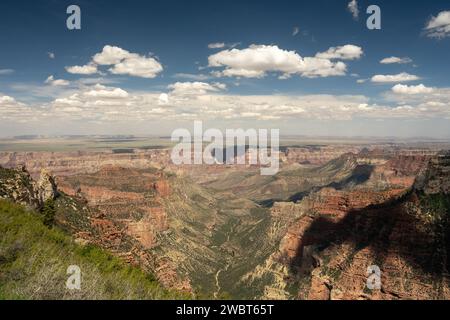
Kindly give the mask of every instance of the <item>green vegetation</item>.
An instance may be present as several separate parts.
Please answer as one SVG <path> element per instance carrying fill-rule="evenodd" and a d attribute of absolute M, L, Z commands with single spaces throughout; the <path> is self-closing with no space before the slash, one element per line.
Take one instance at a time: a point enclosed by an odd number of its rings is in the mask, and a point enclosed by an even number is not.
<path fill-rule="evenodd" d="M 433 243 L 429 244 L 429 249 L 432 254 L 428 261 L 428 267 L 432 270 L 437 273 L 445 272 L 447 263 L 446 258 L 446 249 L 448 246 L 448 235 L 450 231 L 450 194 L 436 193 L 438 194 L 420 194 L 419 196 L 422 208 L 428 213 L 431 220 L 428 229 L 429 234 L 433 236 Z"/>
<path fill-rule="evenodd" d="M 335 281 L 339 280 L 340 276 L 341 276 L 342 270 L 338 268 L 331 268 L 327 266 L 323 266 L 322 269 L 322 274 L 327 276 L 335 282 Z"/>
<path fill-rule="evenodd" d="M 55 205 L 55 203 L 53 199 L 47 199 L 44 203 L 42 210 L 43 222 L 46 226 L 50 227 L 53 225 L 56 212 Z"/>
<path fill-rule="evenodd" d="M 371 295 L 373 294 L 373 291 L 366 286 L 364 286 L 363 291 L 364 294 Z"/>
<path fill-rule="evenodd" d="M 127 264 L 98 248 L 90 245 L 84 246 L 77 245 L 70 237 L 56 227 L 49 229 L 44 224 L 45 219 L 35 212 L 4 200 L 0 200 L 0 274 L 0 299 L 167 299 L 190 298 L 189 295 L 167 290 L 160 286 L 153 276 Z M 70 265 L 76 265 L 80 267 L 82 277 L 81 290 L 70 290 L 66 288 L 66 282 L 68 278 L 67 269 Z M 48 209 L 55 207 L 48 202 Z"/>
<path fill-rule="evenodd" d="M 443 219 L 447 219 L 450 213 L 450 196 L 446 194 L 439 193 L 437 194 L 430 194 L 426 195 L 424 194 L 420 195 L 420 199 L 422 206 L 426 209 L 432 214 L 434 219 L 438 221 Z"/>
<path fill-rule="evenodd" d="M 1 181 L 1 180 L 5 180 L 14 178 L 15 174 L 13 170 L 8 169 L 1 167 L 0 168 L 0 183 Z"/>

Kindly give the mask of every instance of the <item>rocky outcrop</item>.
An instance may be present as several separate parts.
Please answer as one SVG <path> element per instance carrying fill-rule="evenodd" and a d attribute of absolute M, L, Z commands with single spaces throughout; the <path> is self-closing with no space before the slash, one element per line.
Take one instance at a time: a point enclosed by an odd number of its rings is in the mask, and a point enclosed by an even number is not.
<path fill-rule="evenodd" d="M 450 299 L 447 264 L 449 231 L 448 211 L 449 197 L 446 187 L 449 180 L 448 157 L 443 155 L 432 158 L 414 155 L 397 157 L 376 170 L 371 180 L 377 177 L 386 177 L 384 190 L 376 192 L 372 188 L 367 190 L 362 186 L 349 191 L 341 191 L 330 189 L 323 189 L 301 202 L 305 215 L 291 225 L 280 246 L 279 256 L 284 258 L 283 263 L 288 263 L 293 273 L 300 274 L 298 282 L 307 279 L 308 285 L 299 292 L 299 298 L 316 299 Z M 381 269 L 381 290 L 372 290 L 367 287 L 367 267 L 375 265 Z M 368 180 L 367 185 L 378 185 L 373 181 Z M 421 183 L 414 184 L 416 174 Z M 433 199 L 425 194 L 435 194 Z M 312 247 L 314 259 L 310 260 Z M 385 175 L 376 174 L 383 171 Z"/>
<path fill-rule="evenodd" d="M 440 193 L 449 194 L 450 192 L 450 151 L 446 151 L 439 154 L 431 159 L 430 164 L 423 173 L 417 180 L 416 187 L 422 190 L 427 194 L 436 194 Z"/>
<path fill-rule="evenodd" d="M 76 151 L 78 152 L 0 152 L 0 166 L 8 168 L 13 168 L 20 165 L 25 166 L 33 177 L 37 177 L 43 168 L 50 170 L 57 177 L 85 173 L 94 173 L 103 167 L 108 166 L 112 166 L 126 168 L 145 169 L 151 167 L 162 167 L 170 165 L 170 150 L 166 149 L 151 149 L 153 150 L 138 151 L 131 153 L 113 153 L 112 151 L 98 152 Z"/>
<path fill-rule="evenodd" d="M 447 254 L 437 254 L 431 252 L 446 252 L 446 247 L 440 239 L 448 239 L 449 231 L 443 231 L 446 227 L 437 227 L 432 221 L 434 215 L 422 204 L 430 202 L 441 208 L 450 202 L 439 197 L 432 201 L 420 195 L 432 191 L 449 199 L 445 192 L 449 174 L 447 157 L 415 154 L 409 155 L 402 154 L 383 161 L 374 161 L 367 155 L 352 156 L 358 165 L 350 165 L 351 155 L 335 160 L 324 166 L 332 170 L 339 162 L 342 169 L 347 162 L 353 169 L 350 175 L 342 176 L 341 180 L 314 190 L 300 199 L 297 203 L 287 202 L 275 203 L 271 209 L 275 225 L 287 224 L 287 228 L 277 228 L 282 235 L 278 250 L 252 272 L 246 275 L 245 279 L 250 285 L 263 279 L 273 279 L 266 282 L 262 298 L 284 298 L 293 296 L 302 299 L 423 299 L 448 298 L 448 271 L 443 267 Z M 378 265 L 382 272 L 382 290 L 369 290 L 366 286 L 367 268 L 372 265 Z M 372 168 L 367 171 L 357 168 L 368 165 Z M 424 181 L 422 187 L 418 188 L 418 181 Z"/>
<path fill-rule="evenodd" d="M 342 145 L 324 146 L 319 145 L 317 146 L 293 147 L 286 148 L 285 153 L 285 161 L 289 163 L 295 163 L 315 165 L 321 165 L 325 164 L 330 161 L 337 158 L 345 153 L 352 153 L 357 154 L 365 148 L 362 146 L 354 146 Z"/>
<path fill-rule="evenodd" d="M 74 198 L 77 204 L 65 204 L 60 206 L 58 218 L 61 225 L 75 234 L 79 242 L 95 244 L 107 249 L 131 264 L 136 265 L 155 274 L 160 282 L 167 287 L 175 288 L 179 290 L 193 292 L 189 280 L 177 273 L 177 267 L 173 260 L 155 254 L 153 250 L 161 245 L 160 237 L 169 229 L 169 218 L 164 203 L 171 193 L 170 183 L 163 172 L 154 168 L 138 169 L 109 166 L 105 166 L 96 172 L 57 177 L 59 188 L 64 194 Z M 76 210 L 72 210 L 72 217 L 66 215 L 67 208 L 76 206 Z M 78 222 L 85 218 L 85 223 Z"/>
<path fill-rule="evenodd" d="M 41 209 L 46 201 L 50 199 L 54 200 L 58 194 L 57 186 L 53 177 L 50 173 L 45 170 L 42 171 L 38 181 L 33 180 L 31 176 L 25 167 L 22 166 L 15 169 L 8 169 L 0 167 L 0 198 L 9 199 L 15 202 L 23 205 L 30 206 L 36 209 Z"/>
<path fill-rule="evenodd" d="M 48 200 L 54 200 L 58 194 L 58 191 L 54 176 L 45 169 L 41 171 L 40 176 L 38 180 L 35 185 L 39 198 L 39 202 L 43 203 Z"/>

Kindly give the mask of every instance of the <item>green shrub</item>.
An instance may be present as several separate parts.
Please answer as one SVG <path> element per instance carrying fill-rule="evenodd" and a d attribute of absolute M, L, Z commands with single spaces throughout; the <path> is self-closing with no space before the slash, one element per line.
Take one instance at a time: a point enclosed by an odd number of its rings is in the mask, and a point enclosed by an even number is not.
<path fill-rule="evenodd" d="M 55 205 L 55 201 L 52 199 L 47 199 L 44 203 L 42 210 L 43 220 L 44 225 L 48 226 L 46 227 L 51 227 L 54 223 L 55 216 L 56 212 Z"/>

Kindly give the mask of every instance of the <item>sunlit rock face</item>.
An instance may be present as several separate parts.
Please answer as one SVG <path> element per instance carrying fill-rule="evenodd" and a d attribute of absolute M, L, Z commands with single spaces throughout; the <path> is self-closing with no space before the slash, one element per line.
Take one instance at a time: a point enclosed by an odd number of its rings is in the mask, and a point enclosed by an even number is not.
<path fill-rule="evenodd" d="M 0 167 L 0 198 L 9 199 L 17 203 L 37 209 L 41 209 L 47 200 L 54 200 L 58 194 L 55 178 L 46 170 L 42 170 L 38 180 L 36 181 L 32 178 L 25 166 L 18 166 L 17 168 L 11 169 Z"/>
<path fill-rule="evenodd" d="M 448 247 L 450 235 L 449 211 L 450 198 L 448 190 L 449 172 L 450 165 L 448 153 L 435 156 L 402 156 L 393 158 L 373 170 L 370 178 L 362 184 L 337 190 L 333 188 L 324 188 L 308 196 L 296 205 L 295 211 L 303 213 L 301 217 L 291 224 L 281 242 L 278 252 L 271 257 L 272 261 L 288 266 L 286 276 L 290 275 L 291 285 L 297 284 L 300 288 L 297 298 L 306 299 L 446 299 L 450 298 L 448 271 Z M 371 290 L 367 288 L 367 266 L 376 265 L 381 269 L 381 290 Z M 293 212 L 293 207 L 276 205 L 273 209 L 279 216 L 284 209 Z M 289 286 L 284 284 L 283 290 Z"/>

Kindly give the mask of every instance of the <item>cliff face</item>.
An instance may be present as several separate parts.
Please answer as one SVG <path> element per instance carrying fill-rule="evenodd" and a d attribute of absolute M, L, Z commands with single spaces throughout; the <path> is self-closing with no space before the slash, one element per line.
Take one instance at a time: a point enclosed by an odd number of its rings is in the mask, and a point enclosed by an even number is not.
<path fill-rule="evenodd" d="M 56 198 L 57 192 L 56 184 L 54 178 L 45 170 L 42 171 L 38 180 L 34 181 L 25 167 L 21 167 L 14 169 L 8 169 L 0 167 L 0 198 L 8 199 L 20 204 L 38 209 L 42 208 L 46 200 Z"/>
<path fill-rule="evenodd" d="M 163 203 L 172 194 L 167 177 L 158 169 L 147 169 L 143 170 L 117 167 L 104 167 L 98 172 L 59 177 L 58 181 L 59 189 L 66 195 L 71 197 L 64 203 L 60 202 L 58 219 L 60 225 L 74 233 L 78 241 L 84 243 L 93 243 L 109 250 L 132 264 L 137 265 L 147 270 L 155 272 L 158 278 L 166 287 L 170 287 L 185 291 L 192 291 L 189 280 L 177 274 L 175 264 L 160 261 L 152 250 L 162 243 L 157 239 L 169 228 L 168 216 Z M 76 209 L 66 211 L 71 207 Z"/>
<path fill-rule="evenodd" d="M 285 153 L 285 161 L 289 163 L 295 163 L 315 165 L 321 165 L 325 164 L 330 161 L 339 157 L 345 153 L 352 153 L 357 154 L 365 147 L 359 146 L 320 146 L 298 147 L 290 147 L 286 148 Z"/>
<path fill-rule="evenodd" d="M 441 241 L 445 234 L 438 230 L 433 222 L 427 221 L 426 215 L 428 210 L 421 207 L 421 201 L 412 194 L 398 199 L 398 203 L 386 204 L 375 207 L 349 211 L 343 219 L 334 222 L 322 217 L 315 218 L 303 233 L 303 250 L 297 250 L 298 258 L 297 263 L 293 261 L 291 266 L 295 268 L 300 266 L 305 256 L 304 247 L 311 246 L 315 255 L 310 268 L 310 282 L 305 291 L 299 293 L 299 297 L 311 299 L 449 299 L 447 270 L 443 267 L 447 249 L 445 244 Z M 381 269 L 381 289 L 370 290 L 367 286 L 368 274 L 366 269 L 373 264 Z M 317 237 L 321 232 L 323 236 Z"/>
<path fill-rule="evenodd" d="M 170 150 L 162 149 L 156 150 L 149 150 L 123 154 L 110 152 L 85 152 L 81 151 L 75 152 L 0 152 L 0 166 L 8 168 L 13 168 L 20 165 L 26 167 L 28 171 L 33 177 L 37 177 L 42 169 L 49 169 L 56 176 L 64 176 L 82 173 L 94 173 L 104 166 L 114 166 L 126 168 L 145 169 L 151 167 L 160 167 L 170 164 Z"/>
<path fill-rule="evenodd" d="M 224 292 L 231 292 L 238 297 L 255 297 L 255 290 L 241 291 L 238 283 L 241 276 L 272 252 L 274 243 L 268 235 L 270 216 L 267 209 L 261 208 L 251 201 L 228 194 L 213 193 L 198 185 L 188 178 L 184 178 L 155 169 L 140 170 L 136 169 L 112 167 L 105 167 L 98 172 L 59 177 L 58 182 L 59 188 L 65 195 L 58 203 L 58 223 L 73 233 L 79 243 L 94 243 L 103 247 L 132 263 L 152 271 L 166 287 L 218 296 Z"/>
<path fill-rule="evenodd" d="M 0 169 L 0 196 L 38 207 L 42 206 L 46 199 L 55 198 L 57 224 L 71 233 L 79 244 L 94 243 L 130 263 L 152 272 L 164 286 L 191 292 L 203 292 L 216 297 L 226 293 L 235 298 L 318 299 L 357 299 L 448 298 L 448 260 L 449 154 L 434 156 L 428 152 L 375 149 L 341 155 L 321 165 L 294 163 L 301 158 L 285 159 L 280 172 L 274 176 L 260 176 L 258 168 L 233 166 L 185 166 L 173 171 L 164 150 L 125 155 L 84 153 L 61 156 L 56 154 L 4 154 L 0 156 L 9 166 L 22 160 L 31 165 L 35 176 L 40 166 L 55 168 L 58 173 L 55 178 L 45 170 L 35 183 L 24 169 Z M 381 269 L 382 290 L 370 290 L 366 288 L 367 266 L 376 265 Z M 308 150 L 308 157 L 315 157 L 316 149 Z M 331 153 L 317 162 L 321 162 L 336 155 Z"/>
<path fill-rule="evenodd" d="M 357 185 L 338 186 L 339 188 L 323 188 L 311 194 L 298 203 L 289 205 L 280 203 L 272 207 L 272 214 L 287 215 L 284 211 L 295 212 L 299 218 L 291 223 L 280 243 L 279 250 L 254 272 L 260 277 L 271 275 L 275 280 L 265 288 L 265 296 L 270 298 L 294 295 L 303 299 L 450 299 L 448 269 L 449 228 L 450 200 L 448 191 L 449 171 L 449 155 L 445 154 L 434 157 L 424 156 L 398 156 L 373 169 L 369 179 Z M 377 265 L 381 271 L 381 290 L 369 290 L 366 285 L 368 277 L 367 267 Z M 272 275 L 281 273 L 282 277 Z"/>
<path fill-rule="evenodd" d="M 86 173 L 94 173 L 104 166 L 111 166 L 138 169 L 146 169 L 150 167 L 161 168 L 168 168 L 188 174 L 192 173 L 194 177 L 207 180 L 211 179 L 211 175 L 221 179 L 221 175 L 229 171 L 230 166 L 217 165 L 207 166 L 174 166 L 170 160 L 171 149 L 162 149 L 140 150 L 136 149 L 129 153 L 99 152 L 86 151 L 66 152 L 0 152 L 0 166 L 7 168 L 13 168 L 24 165 L 34 178 L 38 177 L 42 169 L 48 169 L 56 176 L 65 176 Z M 363 145 L 323 145 L 318 146 L 290 147 L 280 149 L 280 161 L 285 165 L 296 164 L 320 166 L 347 153 L 357 154 L 365 150 L 365 155 L 373 161 L 378 158 L 380 159 L 400 153 L 418 155 L 432 154 L 436 152 L 423 150 L 399 151 L 387 146 L 382 149 L 367 150 Z M 237 166 L 241 170 L 250 168 L 245 166 Z"/>
<path fill-rule="evenodd" d="M 56 211 L 55 223 L 73 235 L 77 243 L 85 245 L 89 243 L 94 244 L 106 249 L 130 263 L 149 271 L 162 271 L 156 272 L 163 285 L 183 291 L 192 291 L 189 280 L 177 274 L 176 267 L 173 263 L 162 262 L 150 251 L 159 244 L 157 239 L 160 234 L 168 229 L 168 223 L 167 214 L 163 205 L 163 198 L 170 197 L 171 191 L 167 179 L 162 172 L 155 169 L 140 170 L 111 167 L 107 167 L 94 174 L 84 174 L 72 176 L 61 176 L 57 179 L 58 187 L 53 176 L 48 171 L 43 170 L 38 180 L 33 180 L 28 171 L 23 167 L 16 169 L 5 169 L 0 167 L 0 197 L 40 210 L 48 199 L 53 199 Z"/>

